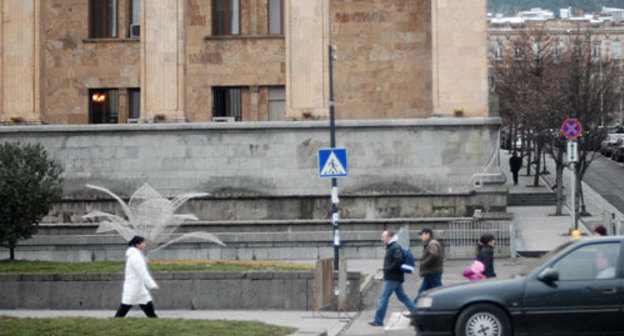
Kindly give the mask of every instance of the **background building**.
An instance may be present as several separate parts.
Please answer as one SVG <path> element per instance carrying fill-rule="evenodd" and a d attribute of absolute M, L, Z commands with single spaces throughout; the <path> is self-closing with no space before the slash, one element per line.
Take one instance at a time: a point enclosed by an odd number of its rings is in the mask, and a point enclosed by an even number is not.
<path fill-rule="evenodd" d="M 532 25 L 543 25 L 548 31 L 549 35 L 554 37 L 553 41 L 555 48 L 563 50 L 575 36 L 589 31 L 591 35 L 592 53 L 595 57 L 601 57 L 611 59 L 619 62 L 623 61 L 624 22 L 607 20 L 607 21 L 574 20 L 575 16 L 567 19 L 556 19 L 539 22 L 525 22 L 521 24 L 505 23 L 497 23 L 493 21 L 489 24 L 487 33 L 488 39 L 488 55 L 490 63 L 503 60 L 505 53 L 514 52 L 514 43 L 520 36 L 523 31 L 528 31 Z M 490 77 L 490 112 L 494 117 L 499 115 L 498 97 L 495 91 L 494 80 Z M 622 103 L 615 113 L 614 120 L 622 122 Z"/>
<path fill-rule="evenodd" d="M 336 45 L 338 57 L 334 64 L 334 84 L 338 119 L 423 118 L 435 115 L 487 116 L 487 75 L 485 1 L 335 0 L 327 1 L 253 0 L 0 0 L 2 18 L 0 72 L 0 121 L 6 124 L 70 124 L 139 122 L 258 121 L 321 119 L 328 117 L 329 73 L 328 45 Z"/>

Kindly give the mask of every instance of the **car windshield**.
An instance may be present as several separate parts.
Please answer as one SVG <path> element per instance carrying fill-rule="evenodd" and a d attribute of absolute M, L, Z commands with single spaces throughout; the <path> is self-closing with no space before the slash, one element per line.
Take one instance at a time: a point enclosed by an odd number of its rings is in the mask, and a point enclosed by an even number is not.
<path fill-rule="evenodd" d="M 536 260 L 518 274 L 522 276 L 527 275 L 531 273 L 553 257 L 553 256 L 569 246 L 574 243 L 574 241 L 570 241 L 565 243 L 552 250 Z"/>

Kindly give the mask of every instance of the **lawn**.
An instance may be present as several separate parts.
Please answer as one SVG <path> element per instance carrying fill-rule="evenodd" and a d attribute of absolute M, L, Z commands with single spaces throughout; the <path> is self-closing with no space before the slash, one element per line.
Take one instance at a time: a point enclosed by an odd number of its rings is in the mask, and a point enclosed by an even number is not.
<path fill-rule="evenodd" d="M 210 272 L 233 271 L 294 271 L 311 270 L 314 266 L 308 265 L 283 262 L 265 261 L 244 261 L 222 260 L 192 260 L 186 261 L 182 260 L 166 261 L 153 260 L 149 262 L 149 268 L 152 273 L 183 272 Z M 46 273 L 51 274 L 74 273 L 123 273 L 124 269 L 124 262 L 118 261 L 69 263 L 59 262 L 33 261 L 0 261 L 0 273 Z"/>
<path fill-rule="evenodd" d="M 288 335 L 294 332 L 294 328 L 281 327 L 269 325 L 258 322 L 226 321 L 222 320 L 197 320 L 133 318 L 117 319 L 73 318 L 54 318 L 40 319 L 28 318 L 24 319 L 0 316 L 0 336 L 81 336 L 86 335 L 97 336 L 101 335 L 112 336 L 124 336 L 128 335 L 139 336 L 158 336 L 173 335 L 177 336 L 194 335 L 200 335 L 277 336 Z"/>

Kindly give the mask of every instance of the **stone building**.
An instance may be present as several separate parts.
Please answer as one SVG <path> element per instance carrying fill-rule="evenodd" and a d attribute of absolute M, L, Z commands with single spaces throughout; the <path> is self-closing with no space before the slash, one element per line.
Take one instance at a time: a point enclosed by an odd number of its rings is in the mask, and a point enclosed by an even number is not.
<path fill-rule="evenodd" d="M 68 124 L 153 122 L 254 121 L 324 119 L 328 117 L 329 93 L 329 44 L 337 47 L 337 59 L 332 63 L 337 119 L 426 118 L 432 116 L 488 116 L 487 63 L 485 0 L 317 0 L 313 1 L 271 0 L 0 0 L 1 17 L 0 100 L 0 122 L 7 124 Z"/>

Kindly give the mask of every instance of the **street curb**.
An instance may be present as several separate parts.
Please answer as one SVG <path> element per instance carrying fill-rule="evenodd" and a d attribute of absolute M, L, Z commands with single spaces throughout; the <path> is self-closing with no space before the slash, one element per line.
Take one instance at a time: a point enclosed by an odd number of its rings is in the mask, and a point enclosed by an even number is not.
<path fill-rule="evenodd" d="M 299 330 L 294 333 L 289 335 L 290 336 L 327 336 L 327 330 L 302 329 L 303 330 Z"/>

